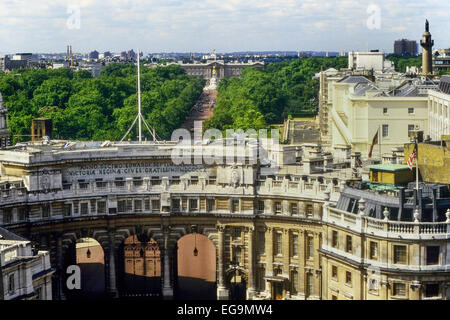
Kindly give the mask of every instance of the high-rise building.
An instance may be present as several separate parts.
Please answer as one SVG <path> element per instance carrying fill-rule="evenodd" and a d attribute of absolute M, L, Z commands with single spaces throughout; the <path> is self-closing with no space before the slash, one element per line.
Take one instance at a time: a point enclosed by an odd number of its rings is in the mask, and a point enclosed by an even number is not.
<path fill-rule="evenodd" d="M 95 50 L 89 53 L 89 59 L 95 59 L 95 60 L 99 58 L 99 52 Z"/>
<path fill-rule="evenodd" d="M 394 43 L 394 53 L 398 55 L 415 56 L 417 55 L 417 51 L 418 45 L 416 41 L 414 40 L 402 39 L 400 40 L 396 40 Z"/>
<path fill-rule="evenodd" d="M 433 55 L 432 62 L 433 71 L 439 73 L 437 72 L 444 71 L 444 72 L 450 70 L 450 48 L 446 49 L 437 49 Z"/>

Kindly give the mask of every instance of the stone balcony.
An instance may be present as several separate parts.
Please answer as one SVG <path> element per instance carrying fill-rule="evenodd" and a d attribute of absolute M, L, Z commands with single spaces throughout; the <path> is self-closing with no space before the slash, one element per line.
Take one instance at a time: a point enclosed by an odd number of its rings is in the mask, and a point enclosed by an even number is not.
<path fill-rule="evenodd" d="M 374 235 L 381 237 L 393 239 L 412 240 L 445 240 L 450 239 L 450 218 L 445 222 L 415 222 L 383 220 L 344 211 L 335 208 L 329 207 L 324 212 L 323 218 L 324 222 L 355 231 L 362 234 Z M 450 215 L 450 208 L 447 214 Z"/>

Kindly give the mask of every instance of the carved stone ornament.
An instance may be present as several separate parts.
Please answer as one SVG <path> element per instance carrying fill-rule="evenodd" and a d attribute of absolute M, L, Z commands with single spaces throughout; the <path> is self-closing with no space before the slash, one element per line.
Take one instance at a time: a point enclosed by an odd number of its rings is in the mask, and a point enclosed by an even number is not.
<path fill-rule="evenodd" d="M 240 175 L 236 167 L 234 166 L 232 167 L 231 178 L 231 185 L 235 188 L 239 186 L 240 184 Z"/>

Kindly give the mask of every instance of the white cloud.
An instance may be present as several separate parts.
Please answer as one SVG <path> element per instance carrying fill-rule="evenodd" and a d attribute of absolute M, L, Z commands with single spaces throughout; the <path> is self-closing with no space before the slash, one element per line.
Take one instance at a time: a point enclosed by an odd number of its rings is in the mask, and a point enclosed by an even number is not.
<path fill-rule="evenodd" d="M 407 37 L 418 40 L 422 34 L 425 17 L 429 19 L 436 46 L 447 48 L 450 44 L 446 32 L 450 27 L 448 16 L 450 5 L 447 1 L 427 0 L 422 1 L 390 0 L 340 0 L 276 0 L 272 1 L 250 0 L 112 0 L 69 0 L 65 1 L 51 0 L 0 0 L 0 50 L 4 52 L 27 51 L 64 51 L 66 44 L 71 43 L 77 51 L 108 50 L 117 51 L 139 46 L 146 51 L 207 51 L 214 46 L 219 51 L 248 50 L 352 50 L 365 45 L 391 51 L 394 39 Z M 366 8 L 373 3 L 379 6 L 381 17 L 381 30 L 368 30 L 366 26 L 367 15 Z M 79 5 L 81 10 L 81 30 L 68 30 L 66 24 L 68 18 L 67 5 Z"/>

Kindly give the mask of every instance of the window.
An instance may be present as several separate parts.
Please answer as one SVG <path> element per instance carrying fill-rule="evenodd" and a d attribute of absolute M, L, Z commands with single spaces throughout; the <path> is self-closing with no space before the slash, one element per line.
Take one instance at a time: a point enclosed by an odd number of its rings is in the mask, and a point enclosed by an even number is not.
<path fill-rule="evenodd" d="M 198 176 L 191 176 L 190 183 L 192 185 L 197 185 L 198 183 Z"/>
<path fill-rule="evenodd" d="M 314 249 L 313 238 L 312 236 L 308 236 L 307 239 L 307 258 L 309 259 L 313 259 L 314 255 Z"/>
<path fill-rule="evenodd" d="M 37 301 L 38 300 L 43 300 L 43 298 L 42 291 L 43 293 L 42 287 L 38 287 L 36 290 Z"/>
<path fill-rule="evenodd" d="M 178 176 L 173 176 L 172 179 L 171 184 L 174 185 L 178 185 L 180 182 L 180 177 Z"/>
<path fill-rule="evenodd" d="M 307 297 L 313 295 L 314 289 L 314 279 L 312 274 L 311 273 L 307 273 L 306 282 L 306 293 Z"/>
<path fill-rule="evenodd" d="M 161 180 L 159 176 L 152 176 L 150 181 L 152 186 L 159 185 L 161 184 Z"/>
<path fill-rule="evenodd" d="M 415 130 L 415 128 L 414 124 L 408 124 L 408 137 L 411 133 L 411 132 Z"/>
<path fill-rule="evenodd" d="M 10 276 L 9 274 L 8 286 L 8 290 L 9 292 L 13 292 L 15 289 L 15 276 L 16 275 L 12 274 Z"/>
<path fill-rule="evenodd" d="M 121 213 L 126 211 L 126 201 L 124 200 L 119 200 L 117 201 L 118 207 L 118 212 Z"/>
<path fill-rule="evenodd" d="M 89 214 L 88 207 L 88 203 L 84 202 L 83 201 L 80 205 L 80 211 L 81 215 L 87 215 Z"/>
<path fill-rule="evenodd" d="M 338 270 L 337 266 L 332 266 L 332 273 L 331 277 L 337 281 L 338 277 Z"/>
<path fill-rule="evenodd" d="M 160 211 L 160 201 L 159 199 L 155 199 L 151 201 L 152 209 L 153 211 L 158 212 Z"/>
<path fill-rule="evenodd" d="M 64 204 L 64 208 L 63 215 L 66 216 L 71 216 L 72 210 L 72 204 L 68 203 L 70 204 Z"/>
<path fill-rule="evenodd" d="M 106 180 L 105 182 L 101 180 L 103 179 L 100 178 L 99 179 L 95 179 L 96 183 L 96 188 L 106 188 L 107 184 Z"/>
<path fill-rule="evenodd" d="M 215 185 L 216 183 L 216 176 L 210 176 L 208 182 L 209 185 Z"/>
<path fill-rule="evenodd" d="M 282 255 L 282 234 L 278 232 L 277 232 L 275 236 L 275 254 L 278 255 Z"/>
<path fill-rule="evenodd" d="M 142 200 L 140 199 L 135 199 L 134 202 L 134 211 L 137 212 L 142 212 Z"/>
<path fill-rule="evenodd" d="M 47 218 L 50 217 L 50 205 L 48 204 L 44 204 L 42 207 L 42 216 L 43 218 Z"/>
<path fill-rule="evenodd" d="M 265 201 L 259 200 L 258 203 L 258 211 L 260 212 L 264 212 L 265 207 L 264 202 Z"/>
<path fill-rule="evenodd" d="M 405 296 L 406 294 L 406 285 L 403 283 L 394 283 L 393 286 L 393 295 L 396 296 Z"/>
<path fill-rule="evenodd" d="M 282 206 L 281 208 L 281 202 L 277 201 L 275 203 L 275 213 L 281 213 L 282 209 L 281 211 Z"/>
<path fill-rule="evenodd" d="M 3 212 L 3 218 L 4 224 L 8 224 L 12 222 L 12 213 L 11 209 L 4 209 Z"/>
<path fill-rule="evenodd" d="M 26 220 L 26 207 L 21 207 L 19 208 L 18 209 L 18 220 L 21 221 L 22 221 Z"/>
<path fill-rule="evenodd" d="M 79 201 L 73 201 L 73 212 L 76 216 L 79 212 Z"/>
<path fill-rule="evenodd" d="M 85 180 L 78 180 L 79 184 L 79 188 L 82 189 L 87 189 L 89 185 L 89 183 L 84 181 Z"/>
<path fill-rule="evenodd" d="M 414 108 L 408 108 L 408 114 L 414 114 Z"/>
<path fill-rule="evenodd" d="M 277 276 L 282 274 L 282 269 L 279 267 L 278 267 L 274 269 L 274 275 Z"/>
<path fill-rule="evenodd" d="M 234 233 L 233 237 L 236 239 L 242 238 L 241 237 L 241 229 L 239 228 L 234 228 Z"/>
<path fill-rule="evenodd" d="M 337 248 L 338 246 L 338 232 L 333 230 L 332 233 L 332 247 Z"/>
<path fill-rule="evenodd" d="M 350 253 L 352 252 L 352 237 L 349 235 L 347 235 L 346 238 L 346 251 Z"/>
<path fill-rule="evenodd" d="M 97 213 L 101 214 L 105 214 L 106 212 L 106 201 L 98 201 L 97 204 Z"/>
<path fill-rule="evenodd" d="M 180 209 L 180 199 L 172 199 L 172 210 L 177 211 L 181 210 Z"/>
<path fill-rule="evenodd" d="M 125 183 L 124 178 L 115 178 L 115 186 L 121 188 L 119 187 L 124 187 L 125 185 Z"/>
<path fill-rule="evenodd" d="M 297 203 L 291 203 L 290 205 L 290 209 L 291 215 L 297 215 L 298 213 L 298 207 Z"/>
<path fill-rule="evenodd" d="M 95 199 L 91 199 L 90 202 L 90 211 L 91 213 L 95 213 L 96 211 L 96 201 Z"/>
<path fill-rule="evenodd" d="M 215 209 L 215 199 L 207 199 L 207 210 L 210 211 L 214 211 Z"/>
<path fill-rule="evenodd" d="M 263 231 L 259 231 L 258 234 L 258 250 L 260 255 L 264 255 L 265 253 L 265 232 Z"/>
<path fill-rule="evenodd" d="M 140 177 L 134 177 L 133 180 L 133 186 L 138 187 L 143 185 L 143 179 Z"/>
<path fill-rule="evenodd" d="M 132 212 L 133 210 L 133 203 L 132 199 L 127 199 L 126 202 L 126 211 L 128 212 Z"/>
<path fill-rule="evenodd" d="M 425 287 L 425 297 L 436 297 L 440 295 L 439 290 L 439 284 L 437 283 L 433 283 L 431 284 L 426 284 Z"/>
<path fill-rule="evenodd" d="M 378 246 L 377 242 L 371 241 L 370 242 L 370 259 L 375 260 L 377 260 L 378 256 Z"/>
<path fill-rule="evenodd" d="M 232 213 L 240 212 L 239 211 L 239 200 L 232 200 Z"/>
<path fill-rule="evenodd" d="M 292 256 L 296 257 L 297 255 L 298 257 L 298 236 L 297 234 L 293 234 L 292 237 Z"/>
<path fill-rule="evenodd" d="M 313 214 L 313 208 L 312 204 L 307 204 L 306 207 L 306 215 L 307 217 L 311 217 Z"/>
<path fill-rule="evenodd" d="M 146 198 L 144 200 L 144 210 L 146 211 L 150 211 L 150 199 Z"/>
<path fill-rule="evenodd" d="M 352 285 L 352 273 L 348 271 L 346 271 L 346 284 L 351 285 Z"/>
<path fill-rule="evenodd" d="M 434 265 L 439 264 L 439 258 L 440 246 L 427 246 L 426 249 L 426 264 L 429 265 Z"/>
<path fill-rule="evenodd" d="M 388 112 L 388 108 L 383 108 L 383 114 L 387 114 Z"/>
<path fill-rule="evenodd" d="M 388 137 L 389 134 L 388 125 L 383 124 L 382 127 L 382 136 L 384 137 Z"/>
<path fill-rule="evenodd" d="M 195 211 L 198 210 L 198 203 L 197 199 L 189 199 L 189 208 L 191 211 Z"/>
<path fill-rule="evenodd" d="M 399 264 L 406 264 L 406 246 L 400 245 L 394 245 L 394 263 Z"/>
<path fill-rule="evenodd" d="M 295 295 L 296 294 L 298 293 L 298 272 L 295 270 L 294 269 L 291 273 L 291 294 Z"/>

